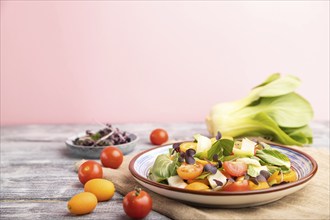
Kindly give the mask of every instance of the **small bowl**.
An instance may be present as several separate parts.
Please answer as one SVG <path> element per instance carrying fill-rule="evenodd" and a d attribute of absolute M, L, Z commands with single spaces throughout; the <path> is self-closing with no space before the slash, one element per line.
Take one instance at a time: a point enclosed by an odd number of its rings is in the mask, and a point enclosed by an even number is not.
<path fill-rule="evenodd" d="M 71 154 L 87 159 L 87 158 L 92 159 L 96 159 L 100 158 L 100 154 L 103 149 L 108 146 L 88 146 L 76 145 L 72 142 L 78 137 L 82 137 L 86 135 L 85 133 L 82 133 L 75 136 L 69 137 L 65 142 Z M 125 155 L 133 151 L 139 139 L 136 135 L 131 133 L 127 133 L 131 140 L 130 142 L 124 144 L 116 145 L 112 145 L 122 151 L 123 154 Z"/>

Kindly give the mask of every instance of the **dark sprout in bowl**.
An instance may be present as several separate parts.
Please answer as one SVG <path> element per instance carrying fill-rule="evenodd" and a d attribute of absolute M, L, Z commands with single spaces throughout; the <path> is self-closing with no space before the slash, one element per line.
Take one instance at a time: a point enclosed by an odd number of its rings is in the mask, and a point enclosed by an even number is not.
<path fill-rule="evenodd" d="M 131 139 L 128 134 L 124 131 L 121 131 L 117 128 L 113 128 L 111 124 L 106 124 L 104 129 L 102 129 L 96 132 L 95 133 L 89 130 L 86 130 L 86 135 L 81 137 L 76 138 L 73 142 L 75 145 L 88 146 L 107 146 L 123 144 L 127 143 L 131 141 Z"/>

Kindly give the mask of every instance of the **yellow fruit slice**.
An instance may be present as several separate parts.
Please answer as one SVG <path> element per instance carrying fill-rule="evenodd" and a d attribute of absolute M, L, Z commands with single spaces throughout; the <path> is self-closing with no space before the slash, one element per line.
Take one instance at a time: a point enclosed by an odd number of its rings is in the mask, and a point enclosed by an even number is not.
<path fill-rule="evenodd" d="M 278 183 L 282 182 L 282 178 L 283 178 L 279 171 L 277 171 L 273 173 L 267 180 L 269 183 L 273 183 L 270 185 L 276 184 L 280 184 Z"/>
<path fill-rule="evenodd" d="M 194 190 L 208 190 L 209 188 L 206 184 L 198 182 L 194 182 L 189 184 L 185 187 L 185 189 Z"/>
<path fill-rule="evenodd" d="M 207 164 L 212 163 L 210 164 L 216 165 L 219 163 L 212 161 L 203 160 L 196 158 L 195 159 L 196 163 L 198 163 L 204 166 Z"/>
<path fill-rule="evenodd" d="M 186 152 L 186 150 L 190 149 L 194 149 L 196 152 L 197 147 L 197 143 L 195 142 L 183 142 L 185 143 L 181 143 L 180 146 L 180 151 L 182 152 Z"/>
<path fill-rule="evenodd" d="M 286 173 L 282 173 L 278 171 L 274 172 L 268 179 L 267 181 L 271 186 L 275 184 L 279 184 L 283 182 L 294 182 L 298 180 L 297 174 L 294 170 L 290 169 L 290 171 Z"/>
<path fill-rule="evenodd" d="M 249 181 L 249 186 L 250 190 L 257 190 L 270 188 L 269 184 L 266 182 L 259 182 L 259 184 L 257 185 L 255 184 L 251 181 Z"/>
<path fill-rule="evenodd" d="M 204 178 L 206 179 L 197 179 L 187 180 L 187 183 L 190 184 L 196 182 L 202 183 L 206 185 L 209 185 L 209 183 L 208 179 Z"/>
<path fill-rule="evenodd" d="M 283 174 L 283 181 L 286 182 L 293 182 L 297 181 L 298 178 L 297 175 L 295 171 L 291 169 L 290 172 L 286 173 Z"/>

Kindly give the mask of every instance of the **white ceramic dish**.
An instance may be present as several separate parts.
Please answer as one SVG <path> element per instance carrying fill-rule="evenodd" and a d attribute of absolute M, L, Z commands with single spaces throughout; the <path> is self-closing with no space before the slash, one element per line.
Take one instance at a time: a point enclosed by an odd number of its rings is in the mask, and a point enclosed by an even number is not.
<path fill-rule="evenodd" d="M 129 169 L 134 178 L 143 186 L 161 195 L 195 205 L 209 207 L 237 208 L 255 206 L 272 202 L 280 199 L 301 189 L 307 185 L 317 171 L 317 163 L 312 157 L 300 151 L 288 147 L 275 145 L 272 144 L 271 146 L 285 154 L 290 158 L 293 168 L 297 171 L 298 177 L 298 181 L 292 183 L 288 183 L 272 187 L 268 189 L 240 192 L 226 192 L 198 191 L 183 189 L 162 184 L 149 180 L 147 176 L 157 156 L 161 154 L 167 153 L 169 148 L 172 148 L 172 145 L 154 148 L 143 152 L 134 157 L 130 162 Z"/>

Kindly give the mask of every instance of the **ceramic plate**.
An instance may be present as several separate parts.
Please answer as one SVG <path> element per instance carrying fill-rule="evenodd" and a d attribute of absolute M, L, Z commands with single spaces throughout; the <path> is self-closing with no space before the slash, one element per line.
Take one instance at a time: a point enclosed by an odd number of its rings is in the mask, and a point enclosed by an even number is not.
<path fill-rule="evenodd" d="M 73 136 L 69 138 L 65 142 L 71 154 L 87 159 L 87 158 L 94 159 L 99 159 L 101 151 L 106 147 L 104 146 L 85 146 L 77 145 L 73 144 L 73 141 L 78 137 L 86 136 L 85 135 L 85 133 L 82 133 L 75 136 Z M 129 138 L 130 137 L 131 141 L 127 143 L 118 145 L 114 145 L 114 147 L 116 147 L 121 150 L 124 155 L 125 155 L 133 151 L 137 143 L 139 138 L 134 134 L 128 133 Z"/>
<path fill-rule="evenodd" d="M 143 152 L 135 156 L 131 161 L 129 165 L 129 169 L 134 178 L 143 186 L 158 194 L 177 200 L 195 205 L 209 207 L 240 208 L 260 205 L 272 202 L 280 199 L 301 189 L 306 186 L 315 174 L 317 170 L 317 163 L 312 157 L 300 151 L 288 147 L 275 145 L 271 144 L 272 147 L 287 155 L 290 158 L 292 166 L 298 174 L 298 181 L 291 183 L 287 183 L 266 189 L 260 190 L 240 192 L 224 192 L 220 191 L 216 192 L 208 191 L 198 191 L 183 189 L 162 184 L 146 179 L 149 171 L 158 155 L 168 153 L 172 145 L 170 145 L 154 148 Z"/>

